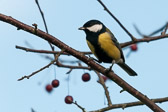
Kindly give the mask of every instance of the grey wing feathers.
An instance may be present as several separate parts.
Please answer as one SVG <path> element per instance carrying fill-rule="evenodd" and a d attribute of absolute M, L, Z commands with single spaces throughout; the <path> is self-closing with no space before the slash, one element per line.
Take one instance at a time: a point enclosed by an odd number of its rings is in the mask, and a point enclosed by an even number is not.
<path fill-rule="evenodd" d="M 125 61 L 125 60 L 121 47 L 119 43 L 111 31 L 107 28 L 106 29 L 106 30 L 109 34 L 110 32 L 111 38 L 112 40 L 120 51 L 121 53 L 121 57 L 123 60 L 124 63 Z"/>

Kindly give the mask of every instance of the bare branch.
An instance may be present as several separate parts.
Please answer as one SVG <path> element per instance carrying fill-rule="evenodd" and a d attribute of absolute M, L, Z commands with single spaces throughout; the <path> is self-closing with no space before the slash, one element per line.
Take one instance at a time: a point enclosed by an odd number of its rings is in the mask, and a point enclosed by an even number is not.
<path fill-rule="evenodd" d="M 168 34 L 164 34 L 166 35 L 155 36 L 153 37 L 145 36 L 145 38 L 139 39 L 134 40 L 134 42 L 132 41 L 127 42 L 123 43 L 120 44 L 122 48 L 123 48 L 132 44 L 136 43 L 145 42 L 149 42 L 161 39 L 167 38 L 168 36 Z"/>
<path fill-rule="evenodd" d="M 144 37 L 144 33 L 143 35 L 141 32 L 135 24 L 133 25 L 136 31 L 140 36 Z"/>
<path fill-rule="evenodd" d="M 97 0 L 103 7 L 106 12 L 107 10 L 107 12 L 119 25 L 131 38 L 133 42 L 135 40 L 137 39 L 125 28 L 122 24 L 110 11 L 101 0 Z"/>
<path fill-rule="evenodd" d="M 79 65 L 81 66 L 78 65 L 78 66 L 67 65 L 60 62 L 60 57 L 58 62 L 57 60 L 57 63 L 54 64 L 57 65 L 59 67 L 73 69 L 81 69 L 92 70 L 92 68 L 91 67 L 83 66 Z M 54 59 L 48 56 L 42 56 L 46 58 L 47 59 L 52 60 Z M 72 62 L 74 61 L 69 61 Z"/>
<path fill-rule="evenodd" d="M 32 108 L 31 108 L 31 112 L 37 112 Z"/>
<path fill-rule="evenodd" d="M 165 27 L 165 29 L 161 34 L 161 35 L 165 35 L 167 31 L 168 27 L 168 22 Z"/>
<path fill-rule="evenodd" d="M 42 11 L 39 3 L 38 0 L 35 0 L 35 1 L 37 5 L 39 10 L 42 17 L 45 28 L 46 32 L 49 33 L 48 30 L 45 18 L 43 11 Z"/>
<path fill-rule="evenodd" d="M 104 88 L 106 97 L 108 102 L 108 106 L 112 106 L 112 101 L 111 101 L 108 89 L 105 84 L 103 79 L 99 72 L 95 71 L 96 75 L 97 74 L 99 78 L 98 84 L 99 82 L 103 87 Z"/>
<path fill-rule="evenodd" d="M 92 70 L 92 68 L 91 67 L 79 66 L 75 66 L 67 65 L 63 64 L 58 61 L 56 64 L 58 67 L 68 68 L 73 69 L 83 69 Z"/>
<path fill-rule="evenodd" d="M 85 110 L 86 109 L 81 106 L 80 106 L 76 101 L 72 103 L 74 104 L 84 112 L 88 112 Z"/>
<path fill-rule="evenodd" d="M 126 103 L 118 104 L 113 104 L 112 106 L 103 108 L 98 110 L 92 111 L 89 112 L 103 112 L 113 109 L 121 108 L 124 109 L 130 107 L 132 107 L 144 105 L 145 104 L 139 101 L 135 102 Z M 167 102 L 168 101 L 168 97 L 163 98 L 152 99 L 150 100 L 156 103 L 160 103 Z"/>
<path fill-rule="evenodd" d="M 16 45 L 15 47 L 18 49 L 23 50 L 25 50 L 27 52 L 32 52 L 39 53 L 52 54 L 57 54 L 61 51 L 55 51 L 41 50 L 37 50 L 24 47 Z M 88 55 L 93 54 L 91 52 L 87 52 L 83 51 L 85 52 L 80 52 L 86 55 Z M 64 52 L 60 55 L 71 55 L 66 52 Z"/>
<path fill-rule="evenodd" d="M 72 70 L 73 69 L 84 69 L 91 70 L 91 68 L 90 67 L 80 66 L 82 65 L 78 66 L 76 66 L 61 64 L 63 63 L 67 63 L 65 62 L 69 63 L 73 63 L 71 64 L 75 63 L 79 63 L 80 61 L 79 60 L 75 61 L 68 61 L 59 59 L 59 63 L 58 61 L 55 65 L 59 66 L 57 67 L 70 68 L 70 71 L 67 72 L 68 75 Z M 18 45 L 14 46 L 18 49 L 25 50 L 23 51 L 30 52 L 40 53 L 51 54 L 57 54 L 61 52 L 59 51 L 53 51 L 41 50 L 37 50 L 24 47 L 20 46 L 16 46 Z M 71 55 L 66 52 L 62 52 L 61 55 Z M 52 60 L 54 59 L 48 56 L 43 56 L 46 58 L 50 60 Z M 87 54 L 91 54 L 91 52 L 83 52 L 81 53 Z"/>
<path fill-rule="evenodd" d="M 165 24 L 165 25 L 155 31 L 148 35 L 150 37 L 162 31 L 163 31 L 163 28 L 164 30 L 167 24 Z"/>
<path fill-rule="evenodd" d="M 48 68 L 58 60 L 58 58 L 63 51 L 64 53 L 64 50 L 63 50 L 57 55 L 56 55 L 55 59 L 52 61 L 47 65 L 43 67 L 38 70 L 27 76 L 24 76 L 21 78 L 17 80 L 20 81 L 26 78 L 28 79 L 34 75 L 38 73 L 47 68 Z"/>
<path fill-rule="evenodd" d="M 103 74 L 108 77 L 125 90 L 132 95 L 148 106 L 150 109 L 156 112 L 166 112 L 162 109 L 147 97 L 140 92 L 134 88 L 121 78 L 117 75 L 115 74 L 111 71 L 107 73 L 105 68 L 102 66 L 96 63 L 92 60 L 91 60 L 87 57 L 81 53 L 70 47 L 64 43 L 59 40 L 55 37 L 44 32 L 38 29 L 36 34 L 35 32 L 34 34 L 34 28 L 23 23 L 17 20 L 12 18 L 12 17 L 1 14 L 0 15 L 0 20 L 4 22 L 8 23 L 16 27 L 32 34 L 36 35 L 41 38 L 53 44 L 61 49 L 65 49 L 65 53 L 66 52 L 77 58 L 82 61 L 95 70 Z"/>
<path fill-rule="evenodd" d="M 65 74 L 70 74 L 71 73 L 73 69 L 71 69 Z"/>
<path fill-rule="evenodd" d="M 162 31 L 163 31 L 162 33 L 162 35 L 165 35 L 166 34 L 167 28 L 168 27 L 168 23 L 166 23 L 165 25 L 160 28 L 152 32 L 152 33 L 149 34 L 149 35 L 145 35 L 143 33 L 141 33 L 141 31 L 137 27 L 135 24 L 134 27 L 138 34 L 143 37 L 150 37 Z M 164 29 L 165 29 L 165 30 Z M 163 30 L 164 30 L 164 31 Z"/>
<path fill-rule="evenodd" d="M 45 18 L 44 14 L 42 10 L 38 1 L 39 0 L 35 0 L 35 1 L 37 5 L 39 10 L 42 17 L 45 28 L 46 32 L 49 33 L 48 30 L 48 29 Z M 52 50 L 53 52 L 54 50 L 54 48 L 50 42 L 48 42 Z M 55 53 L 54 56 L 55 58 Z"/>

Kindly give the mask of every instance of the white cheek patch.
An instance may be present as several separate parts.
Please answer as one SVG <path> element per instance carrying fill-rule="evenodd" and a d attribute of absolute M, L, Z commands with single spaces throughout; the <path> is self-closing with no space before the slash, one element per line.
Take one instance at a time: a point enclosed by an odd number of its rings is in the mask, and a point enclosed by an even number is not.
<path fill-rule="evenodd" d="M 90 27 L 87 27 L 88 30 L 92 32 L 97 32 L 101 30 L 103 26 L 102 24 L 97 24 Z"/>

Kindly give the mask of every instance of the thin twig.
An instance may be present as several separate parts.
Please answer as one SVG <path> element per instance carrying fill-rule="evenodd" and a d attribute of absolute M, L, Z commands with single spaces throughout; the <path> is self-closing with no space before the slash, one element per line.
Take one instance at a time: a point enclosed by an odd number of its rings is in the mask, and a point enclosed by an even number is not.
<path fill-rule="evenodd" d="M 133 25 L 136 31 L 140 36 L 144 37 L 144 33 L 143 35 L 141 32 L 135 24 Z"/>
<path fill-rule="evenodd" d="M 55 59 L 45 66 L 36 71 L 31 74 L 27 76 L 24 76 L 21 78 L 17 80 L 20 81 L 26 78 L 28 79 L 34 75 L 38 73 L 47 68 L 50 68 L 48 67 L 55 63 L 58 59 L 58 58 L 63 51 L 64 53 L 64 50 L 63 50 L 58 54 L 56 55 Z"/>
<path fill-rule="evenodd" d="M 80 66 L 82 65 L 78 66 L 76 66 L 61 64 L 64 63 L 71 63 L 72 64 L 81 62 L 79 60 L 75 61 L 61 60 L 59 57 L 59 62 L 55 64 L 57 65 L 57 66 L 65 68 L 70 68 L 70 71 L 66 73 L 70 73 L 72 70 L 73 69 L 84 69 L 91 70 L 91 68 L 90 67 Z M 61 52 L 59 51 L 53 51 L 41 50 L 37 50 L 24 47 L 20 46 L 16 46 L 18 45 L 14 46 L 18 49 L 25 50 L 23 51 L 30 52 L 40 53 L 51 54 L 57 54 Z M 47 59 L 52 60 L 54 59 L 48 56 L 45 56 L 41 55 Z M 62 52 L 61 55 L 71 55 L 66 52 Z M 91 54 L 91 52 L 82 52 L 80 53 L 87 54 Z"/>
<path fill-rule="evenodd" d="M 58 62 L 55 64 L 59 67 L 67 68 L 74 69 L 83 69 L 92 70 L 92 68 L 91 67 L 81 66 L 76 66 L 66 65 L 59 62 Z"/>
<path fill-rule="evenodd" d="M 78 63 L 82 62 L 79 60 L 67 60 L 59 59 L 59 62 L 64 63 L 76 64 L 77 62 L 78 66 L 80 66 Z"/>
<path fill-rule="evenodd" d="M 161 35 L 165 35 L 167 31 L 168 27 L 168 23 L 166 23 L 165 29 L 161 34 Z"/>
<path fill-rule="evenodd" d="M 134 41 L 129 41 L 124 43 L 120 43 L 121 47 L 123 48 L 132 44 L 137 43 L 138 43 L 142 42 L 140 43 L 145 42 L 149 42 L 161 39 L 167 38 L 168 36 L 168 34 L 164 34 L 166 35 L 154 36 L 155 37 L 144 36 L 144 38 L 138 39 L 137 39 L 133 42 Z"/>
<path fill-rule="evenodd" d="M 27 52 L 32 52 L 39 53 L 52 54 L 57 54 L 61 51 L 52 51 L 44 50 L 40 50 L 32 49 L 20 46 L 17 45 L 15 46 L 17 49 L 24 50 Z M 89 55 L 93 53 L 89 52 L 82 51 L 80 52 L 86 55 Z M 71 55 L 66 52 L 64 52 L 60 55 Z"/>
<path fill-rule="evenodd" d="M 45 69 L 47 68 L 55 62 L 55 60 L 52 61 L 47 65 L 43 67 L 38 70 L 27 76 L 24 76 L 21 78 L 17 80 L 20 81 L 26 78 L 28 79 L 39 72 L 40 72 Z"/>
<path fill-rule="evenodd" d="M 84 112 L 88 112 L 85 110 L 86 109 L 81 106 L 75 101 L 75 102 L 72 103 L 74 104 L 82 110 Z"/>
<path fill-rule="evenodd" d="M 71 73 L 73 69 L 72 68 L 65 74 L 70 74 Z"/>
<path fill-rule="evenodd" d="M 44 22 L 46 32 L 49 33 L 48 31 L 47 24 L 46 23 L 44 14 L 42 10 L 38 1 L 39 0 L 35 0 L 35 1 L 37 5 L 41 15 L 43 20 L 43 24 Z"/>
<path fill-rule="evenodd" d="M 31 108 L 31 112 L 37 112 L 32 108 Z"/>
<path fill-rule="evenodd" d="M 39 0 L 35 0 L 35 1 L 37 5 L 39 10 L 42 17 L 45 28 L 46 31 L 49 35 L 48 29 L 45 18 L 44 14 L 42 10 L 38 1 Z M 53 52 L 54 50 L 54 48 L 50 42 L 48 42 L 52 50 Z M 55 58 L 55 53 L 54 56 Z"/>
<path fill-rule="evenodd" d="M 166 27 L 168 26 L 167 23 L 165 25 L 158 29 L 154 31 L 148 35 L 145 35 L 142 33 L 141 32 L 136 25 L 133 25 L 138 34 L 143 37 L 150 37 L 164 30 L 165 28 L 165 31 L 161 33 L 163 34 L 161 35 L 165 35 L 166 32 L 164 32 L 168 29 Z"/>
<path fill-rule="evenodd" d="M 111 12 L 105 5 L 101 0 L 97 0 L 103 7 L 105 11 L 107 11 L 111 17 L 115 20 L 124 31 L 131 37 L 132 41 L 136 40 L 136 38 L 126 29 L 123 25 Z"/>
<path fill-rule="evenodd" d="M 105 84 L 103 79 L 99 72 L 95 71 L 96 74 L 98 75 L 99 79 L 98 83 L 100 83 L 104 89 L 105 90 L 105 94 L 108 102 L 108 106 L 112 106 L 112 102 L 110 97 L 108 89 Z"/>
<path fill-rule="evenodd" d="M 143 105 L 145 104 L 139 101 L 135 102 L 133 102 L 118 104 L 113 104 L 112 106 L 103 108 L 98 110 L 92 111 L 89 112 L 102 112 L 107 111 L 112 109 L 116 109 L 120 108 L 125 109 L 125 108 L 139 106 Z M 152 101 L 156 103 L 160 103 L 167 102 L 168 101 L 168 97 L 163 98 L 151 99 Z"/>
<path fill-rule="evenodd" d="M 155 31 L 148 35 L 150 37 L 162 31 L 163 31 L 163 30 L 166 26 L 168 24 L 165 24 L 165 25 Z"/>
<path fill-rule="evenodd" d="M 57 65 L 59 67 L 73 69 L 81 69 L 92 70 L 92 68 L 87 66 L 78 66 L 80 65 L 76 66 L 68 65 L 61 63 L 59 61 L 56 63 L 54 64 Z M 52 60 L 54 59 L 48 56 L 42 56 L 46 58 L 47 59 Z M 60 59 L 59 58 L 59 60 L 60 60 Z"/>

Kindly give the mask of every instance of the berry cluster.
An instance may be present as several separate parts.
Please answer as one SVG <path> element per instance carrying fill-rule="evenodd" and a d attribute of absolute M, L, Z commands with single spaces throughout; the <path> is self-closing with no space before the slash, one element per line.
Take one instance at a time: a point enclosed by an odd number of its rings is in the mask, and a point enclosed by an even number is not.
<path fill-rule="evenodd" d="M 47 84 L 46 87 L 46 91 L 50 93 L 51 91 L 52 93 L 53 88 L 55 88 L 59 86 L 59 80 L 55 79 L 54 79 L 51 84 Z"/>
<path fill-rule="evenodd" d="M 59 80 L 55 79 L 50 83 L 52 84 L 47 84 L 45 89 L 46 89 L 47 92 L 50 93 L 52 92 L 53 88 L 57 88 L 58 87 L 60 83 L 59 84 Z M 84 73 L 82 76 L 82 80 L 83 82 L 87 82 L 90 81 L 91 77 L 89 73 Z M 69 95 L 67 95 L 64 100 L 66 104 L 72 104 L 73 102 L 73 97 Z M 104 80 L 105 82 L 107 79 L 107 77 L 103 76 L 102 77 Z"/>

